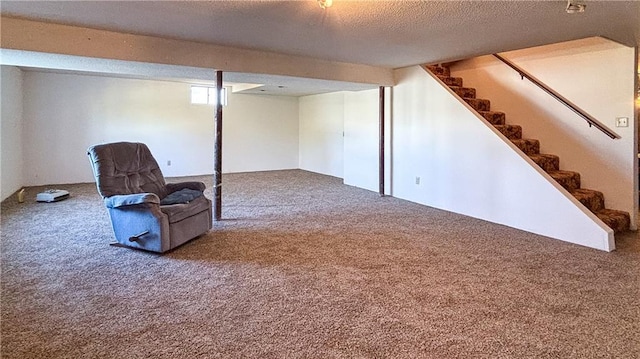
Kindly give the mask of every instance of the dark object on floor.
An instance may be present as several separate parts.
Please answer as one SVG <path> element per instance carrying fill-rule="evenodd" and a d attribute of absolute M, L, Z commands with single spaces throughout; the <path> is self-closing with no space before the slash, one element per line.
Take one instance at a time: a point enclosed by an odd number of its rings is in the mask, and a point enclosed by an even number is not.
<path fill-rule="evenodd" d="M 141 143 L 120 142 L 91 146 L 88 151 L 95 177 L 98 190 L 108 210 L 116 239 L 121 245 L 157 252 L 165 252 L 209 231 L 212 226 L 211 201 L 201 194 L 206 189 L 203 182 L 166 183 L 159 167 L 147 146 Z M 169 195 L 187 188 L 191 194 L 191 201 L 168 205 L 164 205 L 160 202 Z M 200 196 L 192 196 L 197 192 Z"/>

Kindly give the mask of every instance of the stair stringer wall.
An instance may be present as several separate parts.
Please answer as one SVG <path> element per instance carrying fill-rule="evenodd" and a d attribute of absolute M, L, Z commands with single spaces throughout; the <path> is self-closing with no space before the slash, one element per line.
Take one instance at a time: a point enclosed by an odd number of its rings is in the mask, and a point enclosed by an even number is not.
<path fill-rule="evenodd" d="M 514 149 L 514 145 L 457 97 L 437 79 L 419 66 L 394 70 L 397 84 L 393 89 L 392 132 L 392 177 L 391 194 L 396 197 L 561 240 L 607 251 L 615 249 L 612 231 L 563 189 L 527 157 Z M 420 184 L 416 184 L 416 177 L 420 177 Z"/>
<path fill-rule="evenodd" d="M 463 77 L 464 86 L 477 89 L 477 98 L 491 99 L 491 110 L 505 112 L 507 124 L 523 126 L 523 137 L 539 139 L 541 152 L 560 156 L 560 169 L 578 172 L 581 176 L 581 187 L 597 190 L 604 194 L 606 208 L 627 211 L 631 217 L 631 229 L 636 229 L 638 208 L 637 175 L 637 153 L 634 106 L 634 93 L 635 53 L 633 49 L 602 38 L 590 38 L 502 53 L 501 55 L 516 64 L 589 113 L 622 138 L 613 140 L 594 127 L 589 127 L 585 121 L 562 104 L 527 80 L 522 80 L 519 74 L 492 56 L 483 56 L 458 62 L 451 66 L 451 76 Z M 616 117 L 628 117 L 629 127 L 615 127 Z"/>

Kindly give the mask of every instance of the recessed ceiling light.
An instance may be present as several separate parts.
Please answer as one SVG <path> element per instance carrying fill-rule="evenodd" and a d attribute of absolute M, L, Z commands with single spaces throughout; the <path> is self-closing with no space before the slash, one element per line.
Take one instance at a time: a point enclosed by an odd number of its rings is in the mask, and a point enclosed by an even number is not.
<path fill-rule="evenodd" d="M 317 0 L 317 2 L 322 9 L 325 9 L 331 6 L 333 1 L 334 0 Z"/>
<path fill-rule="evenodd" d="M 566 12 L 571 14 L 574 13 L 580 13 L 584 12 L 586 8 L 586 4 L 583 2 L 579 0 L 568 0 L 566 10 Z"/>

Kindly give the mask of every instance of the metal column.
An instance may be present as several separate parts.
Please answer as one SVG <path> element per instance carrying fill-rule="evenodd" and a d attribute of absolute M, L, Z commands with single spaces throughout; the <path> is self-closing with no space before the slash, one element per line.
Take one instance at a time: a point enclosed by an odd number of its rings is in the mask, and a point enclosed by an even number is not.
<path fill-rule="evenodd" d="M 379 192 L 380 196 L 385 196 L 385 87 L 380 85 L 379 90 Z"/>
<path fill-rule="evenodd" d="M 214 142 L 214 151 L 213 196 L 214 201 L 213 202 L 214 220 L 219 221 L 222 216 L 222 122 L 223 118 L 222 103 L 222 90 L 223 88 L 222 71 L 216 71 L 216 86 L 217 98 L 215 107 L 214 128 L 215 133 Z"/>

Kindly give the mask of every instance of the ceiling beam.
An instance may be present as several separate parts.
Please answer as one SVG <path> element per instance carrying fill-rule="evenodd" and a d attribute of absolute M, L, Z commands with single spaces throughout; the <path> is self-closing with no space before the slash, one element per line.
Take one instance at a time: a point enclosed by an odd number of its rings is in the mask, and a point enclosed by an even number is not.
<path fill-rule="evenodd" d="M 366 65 L 332 61 L 253 50 L 188 41 L 108 31 L 6 17 L 2 17 L 0 23 L 2 36 L 0 40 L 0 47 L 7 49 L 21 50 L 117 60 L 196 67 L 226 71 L 287 76 L 369 84 L 380 86 L 394 86 L 393 69 Z"/>

